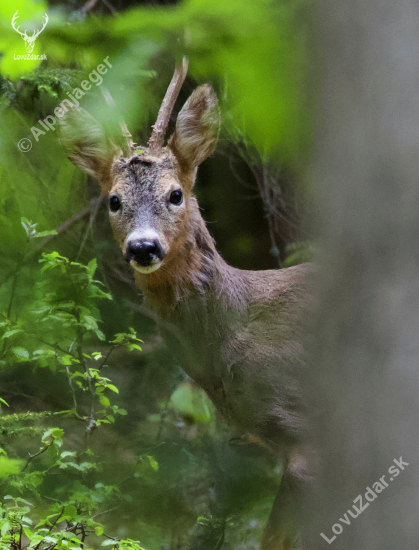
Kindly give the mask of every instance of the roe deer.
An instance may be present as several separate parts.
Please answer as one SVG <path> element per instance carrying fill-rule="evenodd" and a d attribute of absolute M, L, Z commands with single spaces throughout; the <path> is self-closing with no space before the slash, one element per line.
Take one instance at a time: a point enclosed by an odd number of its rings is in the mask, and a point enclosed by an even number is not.
<path fill-rule="evenodd" d="M 78 125 L 79 117 L 89 117 L 79 110 L 65 120 L 62 129 L 62 143 L 71 153 L 70 160 L 96 179 L 108 195 L 110 221 L 125 258 L 134 271 L 136 284 L 144 295 L 147 305 L 163 321 L 162 332 L 170 350 L 180 350 L 180 361 L 188 375 L 207 393 L 224 419 L 235 431 L 235 439 L 258 444 L 283 461 L 285 473 L 262 540 L 262 550 L 291 550 L 297 538 L 296 496 L 300 482 L 304 477 L 303 459 L 298 451 L 304 416 L 303 403 L 298 378 L 303 363 L 300 316 L 305 307 L 307 281 L 311 266 L 307 264 L 280 270 L 246 271 L 231 267 L 219 256 L 192 192 L 199 165 L 214 151 L 219 131 L 220 119 L 216 94 L 209 84 L 197 87 L 178 115 L 174 133 L 164 148 L 163 143 L 171 111 L 188 69 L 185 64 L 177 68 L 164 100 L 147 147 L 135 147 L 124 125 L 127 147 L 120 149 L 107 139 L 97 122 L 92 119 L 85 130 Z"/>

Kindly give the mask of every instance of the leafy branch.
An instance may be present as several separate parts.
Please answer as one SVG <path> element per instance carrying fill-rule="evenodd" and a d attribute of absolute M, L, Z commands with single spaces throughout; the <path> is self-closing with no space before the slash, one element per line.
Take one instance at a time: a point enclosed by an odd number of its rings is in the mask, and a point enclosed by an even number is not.
<path fill-rule="evenodd" d="M 118 388 L 102 372 L 115 349 L 124 347 L 131 351 L 141 351 L 140 340 L 132 328 L 126 333 L 117 333 L 109 343 L 110 347 L 103 357 L 101 350 L 86 353 L 85 342 L 104 341 L 105 337 L 99 327 L 100 319 L 96 304 L 99 299 L 112 299 L 101 288 L 101 283 L 95 279 L 96 260 L 84 265 L 54 253 L 42 254 L 40 276 L 28 318 L 11 321 L 9 309 L 2 314 L 4 321 L 0 323 L 0 339 L 8 344 L 3 350 L 3 358 L 10 364 L 24 362 L 36 367 L 49 367 L 55 372 L 65 374 L 69 382 L 74 408 L 68 411 L 10 414 L 1 417 L 5 426 L 0 435 L 3 448 L 0 452 L 0 478 L 4 476 L 3 485 L 11 492 L 0 505 L 0 547 L 22 550 L 29 547 L 35 550 L 72 550 L 83 547 L 89 536 L 104 537 L 102 545 L 122 550 L 142 550 L 138 541 L 108 537 L 104 533 L 104 527 L 97 518 L 119 507 L 106 505 L 121 497 L 120 487 L 99 482 L 90 488 L 85 483 L 92 473 L 101 471 L 89 444 L 92 433 L 103 424 L 115 423 L 115 416 L 127 414 L 125 410 L 112 403 L 111 396 L 119 393 Z M 27 428 L 23 425 L 28 422 L 42 423 L 58 416 L 83 420 L 88 441 L 87 451 L 61 449 L 66 442 L 64 429 L 58 426 Z M 41 431 L 41 445 L 37 452 L 27 452 L 25 460 L 9 457 L 6 451 L 6 439 L 12 435 L 25 434 L 29 428 L 35 436 Z M 63 471 L 80 481 L 69 484 L 58 500 L 41 489 L 46 476 L 61 475 Z M 31 496 L 48 503 L 45 514 L 34 526 Z M 34 238 L 35 226 L 25 219 L 24 224 L 29 238 Z M 152 469 L 157 469 L 157 463 L 153 457 L 147 457 Z M 16 491 L 30 496 L 28 500 L 16 495 Z M 88 393 L 89 403 L 80 397 Z M 0 398 L 0 402 L 6 405 L 5 399 Z M 16 291 L 20 281 L 16 278 Z"/>

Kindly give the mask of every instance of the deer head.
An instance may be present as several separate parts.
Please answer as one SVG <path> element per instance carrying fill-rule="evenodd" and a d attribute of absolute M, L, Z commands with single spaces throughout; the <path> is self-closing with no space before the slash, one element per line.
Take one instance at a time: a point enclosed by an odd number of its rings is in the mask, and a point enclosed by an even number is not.
<path fill-rule="evenodd" d="M 216 94 L 210 85 L 202 85 L 195 90 L 184 105 L 178 116 L 174 133 L 164 147 L 164 139 L 172 109 L 186 75 L 187 65 L 185 60 L 182 65 L 176 68 L 174 76 L 164 99 L 147 146 L 134 147 L 130 138 L 122 149 L 106 139 L 99 125 L 85 113 L 83 118 L 88 121 L 88 130 L 82 128 L 83 122 L 74 124 L 64 120 L 61 142 L 72 152 L 70 160 L 97 180 L 109 197 L 109 214 L 114 233 L 121 247 L 126 260 L 138 273 L 145 274 L 167 270 L 179 259 L 179 250 L 191 249 L 191 227 L 201 219 L 196 201 L 192 194 L 198 166 L 214 151 L 218 135 L 220 120 Z"/>
<path fill-rule="evenodd" d="M 25 42 L 25 47 L 28 53 L 32 53 L 34 47 L 35 41 L 41 32 L 43 31 L 47 24 L 49 19 L 47 14 L 44 14 L 44 20 L 42 28 L 33 32 L 32 36 L 28 36 L 26 30 L 23 32 L 19 31 L 20 27 L 16 27 L 16 23 L 18 16 L 18 11 L 16 11 L 12 19 L 12 26 L 14 30 L 20 34 Z"/>

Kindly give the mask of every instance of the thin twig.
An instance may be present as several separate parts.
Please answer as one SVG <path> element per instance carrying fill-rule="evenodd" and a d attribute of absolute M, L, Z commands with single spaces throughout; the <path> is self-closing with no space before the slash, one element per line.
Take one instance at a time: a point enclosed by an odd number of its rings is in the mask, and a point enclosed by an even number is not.
<path fill-rule="evenodd" d="M 97 208 L 104 199 L 105 197 L 101 196 L 91 200 L 88 206 L 79 212 L 75 213 L 71 218 L 63 222 L 55 231 L 56 233 L 52 235 L 49 235 L 42 240 L 35 248 L 31 255 L 37 252 L 43 248 L 53 239 L 58 235 L 67 230 L 70 226 L 76 222 L 81 220 L 86 217 L 90 215 L 93 209 Z"/>
<path fill-rule="evenodd" d="M 62 501 L 59 500 L 45 495 L 40 494 L 41 497 L 46 499 L 51 500 L 58 503 L 62 504 Z"/>
<path fill-rule="evenodd" d="M 89 1 L 81 7 L 80 11 L 85 14 L 92 10 L 97 4 L 99 0 L 87 0 Z M 112 6 L 108 0 L 101 0 L 102 2 L 111 12 L 113 15 L 116 11 L 115 8 Z"/>
<path fill-rule="evenodd" d="M 105 511 L 99 512 L 91 517 L 92 521 L 93 520 L 97 517 L 104 514 L 111 512 L 120 508 L 122 506 L 120 505 Z"/>
<path fill-rule="evenodd" d="M 71 389 L 73 400 L 75 412 L 75 414 L 78 419 L 83 418 L 79 415 L 78 410 L 78 406 L 76 398 L 75 390 L 73 384 L 71 376 L 71 372 L 68 365 L 67 367 L 66 365 L 66 370 L 70 387 Z M 74 345 L 74 341 L 73 341 L 70 346 L 68 352 L 70 355 L 73 345 Z"/>
<path fill-rule="evenodd" d="M 96 426 L 95 419 L 95 393 L 88 365 L 86 363 L 83 353 L 83 335 L 80 329 L 80 316 L 79 312 L 76 312 L 76 317 L 78 325 L 77 332 L 76 350 L 81 367 L 83 365 L 87 376 L 88 388 L 91 395 L 91 402 L 90 409 L 89 420 L 88 424 L 86 428 L 86 435 L 88 439 L 89 437 Z"/>
<path fill-rule="evenodd" d="M 19 265 L 17 269 L 13 278 L 12 286 L 10 296 L 7 312 L 7 318 L 10 318 L 13 302 L 14 297 L 16 289 L 18 276 L 19 275 L 21 262 L 19 262 Z"/>
<path fill-rule="evenodd" d="M 39 452 L 32 455 L 28 452 L 29 457 L 25 465 L 22 469 L 21 472 L 23 472 L 27 467 L 32 459 L 40 455 L 46 451 L 49 447 L 51 445 L 47 444 L 44 448 L 39 451 Z"/>
<path fill-rule="evenodd" d="M 12 322 L 10 318 L 16 289 L 17 285 L 18 277 L 21 269 L 23 265 L 23 261 L 26 253 L 27 247 L 28 239 L 27 239 L 25 247 L 23 254 L 19 256 L 19 259 L 17 265 L 16 270 L 13 277 L 12 285 L 9 302 L 7 312 L 7 319 Z M 0 354 L 3 356 L 7 350 L 7 344 L 5 340 L 3 340 L 2 347 Z"/>
<path fill-rule="evenodd" d="M 56 520 L 51 525 L 50 530 L 49 528 L 49 533 L 51 533 L 52 529 L 55 527 L 58 522 L 58 521 L 62 516 L 64 513 L 65 508 L 64 505 L 60 513 L 58 513 Z"/>
<path fill-rule="evenodd" d="M 122 347 L 122 344 L 115 344 L 115 345 L 111 347 L 104 359 L 100 365 L 98 370 L 100 371 L 106 364 L 111 353 L 117 348 Z"/>
<path fill-rule="evenodd" d="M 100 197 L 93 199 L 90 202 L 89 206 L 85 208 L 81 211 L 75 214 L 68 220 L 64 222 L 55 230 L 55 234 L 47 236 L 36 246 L 31 249 L 28 253 L 23 255 L 19 269 L 25 265 L 30 259 L 43 248 L 53 239 L 58 235 L 66 230 L 74 223 L 80 220 L 89 215 L 91 211 L 93 206 L 98 202 L 104 200 L 104 196 L 100 196 Z M 7 274 L 5 278 L 0 282 L 0 286 L 6 283 L 10 278 L 16 274 L 15 269 Z"/>
<path fill-rule="evenodd" d="M 98 1 L 99 0 L 87 0 L 89 1 L 85 3 L 80 10 L 83 13 L 87 13 L 93 9 L 96 5 Z"/>
<path fill-rule="evenodd" d="M 227 158 L 228 158 L 229 166 L 230 171 L 238 182 L 245 188 L 253 191 L 257 191 L 257 186 L 248 182 L 241 177 L 238 173 L 235 167 L 235 160 L 232 155 L 228 155 Z M 255 197 L 258 196 L 259 197 L 261 195 L 257 194 L 256 193 Z"/>
<path fill-rule="evenodd" d="M 103 533 L 103 536 L 110 540 L 114 540 L 116 545 L 121 539 L 117 537 L 113 537 L 109 536 L 105 533 Z"/>
<path fill-rule="evenodd" d="M 52 344 L 39 338 L 40 342 L 51 347 L 55 350 L 58 350 L 65 354 L 70 354 L 73 358 L 74 356 L 69 350 L 68 352 L 56 344 Z M 7 320 L 15 326 L 18 326 L 18 323 L 9 318 L 4 314 L 1 314 L 2 317 Z M 27 333 L 28 336 L 32 336 L 37 337 L 36 333 Z"/>
<path fill-rule="evenodd" d="M 89 223 L 88 227 L 84 235 L 78 252 L 76 258 L 76 262 L 78 260 L 87 240 L 89 233 L 93 235 L 93 224 L 97 216 L 101 206 L 105 198 L 105 195 L 101 195 L 98 199 L 93 199 L 96 201 L 95 205 L 92 200 L 91 204 L 91 209 L 88 223 Z"/>
<path fill-rule="evenodd" d="M 116 13 L 116 10 L 108 0 L 102 0 L 103 4 L 110 10 L 113 15 Z"/>

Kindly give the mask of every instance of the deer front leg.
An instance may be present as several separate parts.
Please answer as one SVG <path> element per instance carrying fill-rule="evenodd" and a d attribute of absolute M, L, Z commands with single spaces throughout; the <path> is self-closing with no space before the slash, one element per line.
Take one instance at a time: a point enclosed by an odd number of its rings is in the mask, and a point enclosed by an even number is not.
<path fill-rule="evenodd" d="M 288 472 L 285 472 L 280 486 L 272 507 L 268 521 L 263 534 L 260 550 L 296 550 L 296 546 L 301 525 L 300 517 L 301 515 L 301 500 L 302 486 L 303 482 Z"/>

